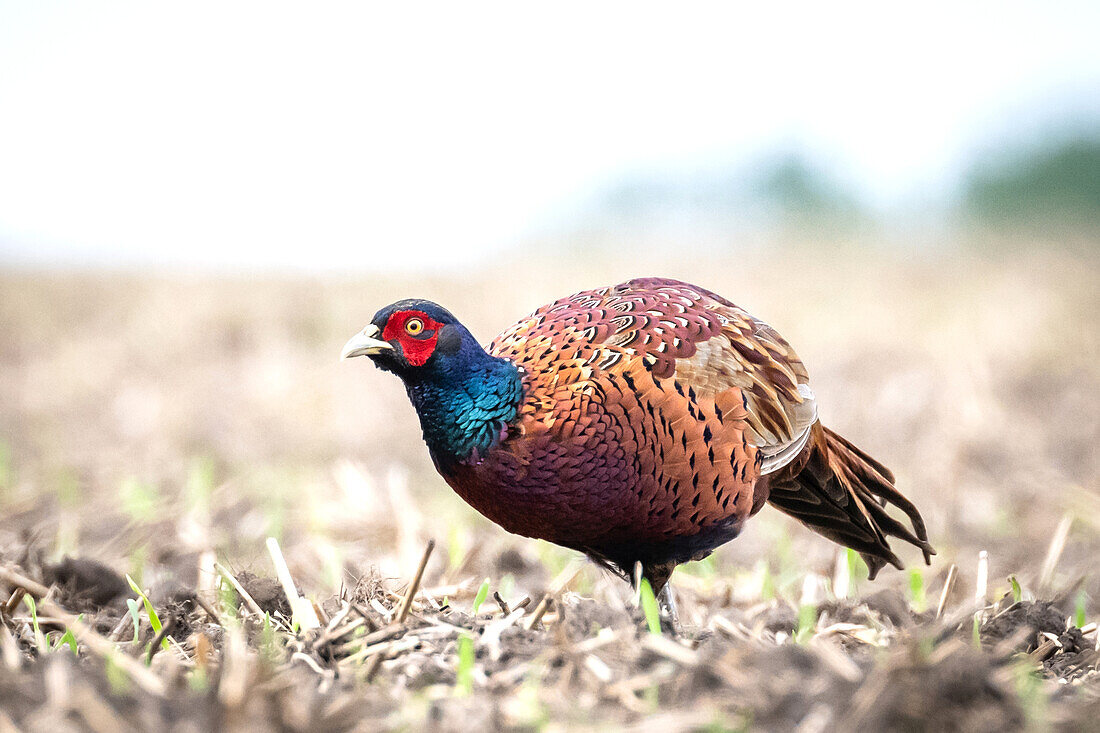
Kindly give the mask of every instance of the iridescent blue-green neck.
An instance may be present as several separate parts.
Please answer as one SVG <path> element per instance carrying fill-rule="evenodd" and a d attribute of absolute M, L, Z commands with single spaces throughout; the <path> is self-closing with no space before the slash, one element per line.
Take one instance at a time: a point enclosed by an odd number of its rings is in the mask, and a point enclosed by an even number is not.
<path fill-rule="evenodd" d="M 508 423 L 515 419 L 522 399 L 522 384 L 518 368 L 507 360 L 489 355 L 469 335 L 455 353 L 439 355 L 426 367 L 405 376 L 405 387 L 420 419 L 424 439 L 438 469 L 445 473 L 449 467 L 461 462 L 477 462 L 494 445 L 499 442 Z"/>

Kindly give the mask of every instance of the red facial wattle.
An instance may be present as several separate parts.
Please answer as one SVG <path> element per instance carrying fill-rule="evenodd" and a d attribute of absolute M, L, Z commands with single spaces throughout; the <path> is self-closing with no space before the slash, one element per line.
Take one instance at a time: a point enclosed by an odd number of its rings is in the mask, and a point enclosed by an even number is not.
<path fill-rule="evenodd" d="M 390 316 L 382 333 L 382 338 L 387 341 L 397 341 L 400 345 L 406 361 L 412 366 L 423 366 L 431 356 L 436 347 L 439 329 L 444 325 L 432 319 L 420 310 L 396 311 Z M 407 327 L 413 320 L 419 320 L 422 326 L 418 333 L 410 333 Z"/>

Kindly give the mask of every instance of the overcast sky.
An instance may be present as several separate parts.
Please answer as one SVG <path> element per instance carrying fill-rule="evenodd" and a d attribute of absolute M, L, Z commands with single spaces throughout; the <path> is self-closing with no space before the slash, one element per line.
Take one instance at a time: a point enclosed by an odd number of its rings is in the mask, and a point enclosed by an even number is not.
<path fill-rule="evenodd" d="M 883 209 L 948 193 L 976 151 L 1075 116 L 1100 115 L 1100 2 L 752 3 L 499 3 L 56 3 L 0 0 L 0 262 L 349 268 L 401 266 L 410 251 L 441 265 L 520 240 L 546 223 L 556 223 L 602 187 L 636 173 L 740 161 L 788 144 L 815 154 L 872 205 Z"/>

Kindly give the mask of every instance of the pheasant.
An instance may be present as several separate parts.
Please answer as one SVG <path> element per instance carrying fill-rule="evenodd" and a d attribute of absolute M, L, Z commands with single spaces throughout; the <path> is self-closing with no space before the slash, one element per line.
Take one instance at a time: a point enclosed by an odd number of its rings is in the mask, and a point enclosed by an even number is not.
<path fill-rule="evenodd" d="M 442 477 L 467 503 L 508 531 L 578 550 L 633 581 L 635 566 L 667 604 L 667 579 L 678 564 L 703 558 L 738 535 L 746 520 L 768 503 L 827 538 L 861 553 L 873 578 L 883 565 L 903 566 L 886 539 L 892 536 L 920 548 L 927 563 L 934 552 L 918 509 L 896 489 L 892 472 L 820 422 L 805 366 L 788 343 L 772 328 L 714 292 L 673 279 L 645 278 L 573 295 L 543 306 L 496 337 L 486 350 L 448 310 L 428 300 L 402 300 L 379 310 L 369 325 L 346 343 L 341 357 L 368 356 L 376 366 L 399 376 L 417 413 L 431 458 Z M 891 504 L 907 516 L 910 527 L 886 511 Z"/>

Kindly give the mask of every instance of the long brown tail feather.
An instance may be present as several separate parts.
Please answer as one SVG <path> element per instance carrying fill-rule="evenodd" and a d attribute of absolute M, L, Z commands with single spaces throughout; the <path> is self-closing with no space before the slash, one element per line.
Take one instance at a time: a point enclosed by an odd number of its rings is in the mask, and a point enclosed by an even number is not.
<path fill-rule="evenodd" d="M 894 476 L 886 467 L 840 436 L 818 423 L 813 426 L 810 440 L 799 459 L 770 477 L 768 502 L 828 539 L 858 551 L 867 563 L 872 580 L 882 566 L 888 563 L 900 569 L 903 564 L 889 546 L 887 537 L 895 537 L 920 548 L 928 564 L 935 551 L 928 541 L 926 527 L 918 509 L 894 487 Z M 886 511 L 890 504 L 900 510 L 909 518 L 912 530 Z"/>

